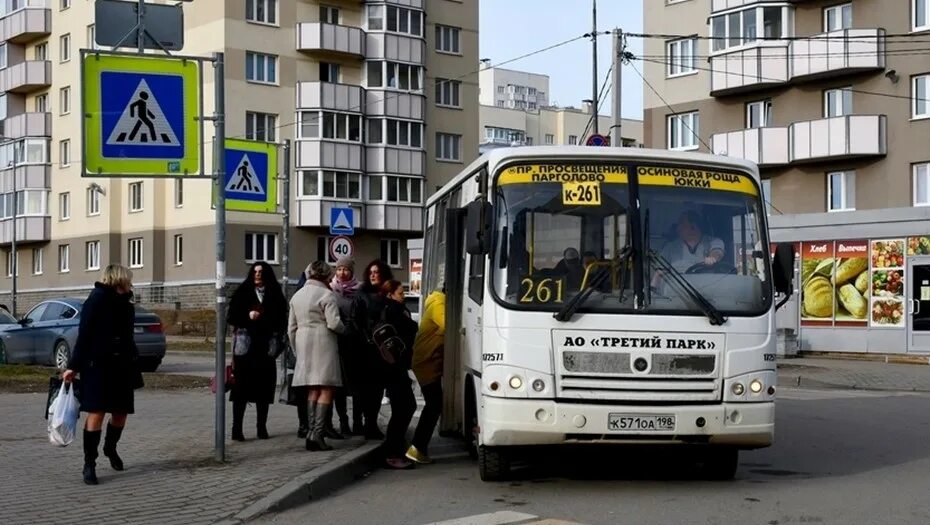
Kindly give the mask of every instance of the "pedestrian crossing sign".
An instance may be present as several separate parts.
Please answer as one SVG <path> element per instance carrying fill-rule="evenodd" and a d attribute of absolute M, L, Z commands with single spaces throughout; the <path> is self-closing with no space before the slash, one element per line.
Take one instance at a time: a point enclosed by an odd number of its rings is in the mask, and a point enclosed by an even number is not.
<path fill-rule="evenodd" d="M 278 146 L 273 143 L 235 139 L 227 139 L 225 150 L 225 174 L 223 187 L 226 199 L 226 210 L 268 213 L 277 213 L 277 160 Z"/>
<path fill-rule="evenodd" d="M 84 150 L 83 162 L 85 176 L 161 176 L 165 177 L 198 176 L 203 174 L 201 78 L 201 63 L 195 59 L 114 55 L 94 51 L 83 53 L 82 59 L 84 88 L 82 102 Z"/>

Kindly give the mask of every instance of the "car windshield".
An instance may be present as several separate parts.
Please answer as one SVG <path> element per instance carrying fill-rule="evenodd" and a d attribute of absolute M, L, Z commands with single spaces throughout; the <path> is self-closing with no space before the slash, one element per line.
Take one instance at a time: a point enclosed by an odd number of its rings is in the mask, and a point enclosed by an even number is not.
<path fill-rule="evenodd" d="M 749 175 L 691 168 L 628 164 L 584 164 L 560 163 L 509 166 L 500 173 L 495 186 L 495 239 L 492 270 L 495 295 L 504 303 L 519 308 L 556 310 L 587 286 L 595 289 L 577 311 L 626 312 L 633 310 L 632 266 L 620 256 L 631 241 L 629 214 L 629 173 L 636 173 L 639 183 L 641 231 L 646 286 L 651 288 L 645 310 L 660 313 L 684 313 L 703 316 L 694 299 L 653 263 L 660 256 L 713 306 L 728 315 L 759 315 L 770 305 L 770 290 L 758 186 Z"/>

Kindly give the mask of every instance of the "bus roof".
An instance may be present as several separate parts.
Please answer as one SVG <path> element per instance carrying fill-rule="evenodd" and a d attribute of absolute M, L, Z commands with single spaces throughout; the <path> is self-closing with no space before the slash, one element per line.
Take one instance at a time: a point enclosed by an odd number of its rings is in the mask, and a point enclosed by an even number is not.
<path fill-rule="evenodd" d="M 611 159 L 620 160 L 647 160 L 680 163 L 692 163 L 722 168 L 741 169 L 747 171 L 758 181 L 760 177 L 757 165 L 748 161 L 731 157 L 695 152 L 688 152 L 654 149 L 623 147 L 561 146 L 525 146 L 521 147 L 496 148 L 480 156 L 427 200 L 427 207 L 431 205 L 461 183 L 486 163 L 492 170 L 502 163 L 513 160 L 534 160 L 542 158 L 569 160 Z"/>

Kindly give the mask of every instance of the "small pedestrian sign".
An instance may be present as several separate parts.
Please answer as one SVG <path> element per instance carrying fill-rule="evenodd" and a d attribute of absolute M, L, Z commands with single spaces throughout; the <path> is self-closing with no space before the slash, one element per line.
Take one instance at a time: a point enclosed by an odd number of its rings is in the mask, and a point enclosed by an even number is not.
<path fill-rule="evenodd" d="M 277 161 L 278 145 L 273 143 L 235 139 L 227 139 L 225 151 L 225 175 L 223 187 L 225 193 L 227 210 L 266 213 L 277 213 Z"/>
<path fill-rule="evenodd" d="M 592 134 L 586 141 L 586 146 L 598 146 L 602 147 L 611 145 L 610 144 L 609 138 L 599 134 Z"/>
<path fill-rule="evenodd" d="M 201 64 L 197 59 L 185 58 L 114 55 L 101 51 L 83 51 L 83 80 L 82 113 L 84 117 L 83 136 L 83 176 L 200 176 L 203 172 L 201 80 Z"/>
<path fill-rule="evenodd" d="M 330 212 L 330 235 L 354 235 L 354 210 L 350 208 L 333 207 Z"/>

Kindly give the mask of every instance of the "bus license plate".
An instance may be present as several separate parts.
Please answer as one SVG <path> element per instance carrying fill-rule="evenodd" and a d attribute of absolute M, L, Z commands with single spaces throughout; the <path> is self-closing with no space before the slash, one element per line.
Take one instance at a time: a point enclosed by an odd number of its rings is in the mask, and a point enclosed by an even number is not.
<path fill-rule="evenodd" d="M 608 431 L 615 431 L 654 432 L 663 431 L 675 431 L 675 415 L 641 415 L 610 413 L 608 417 Z"/>

